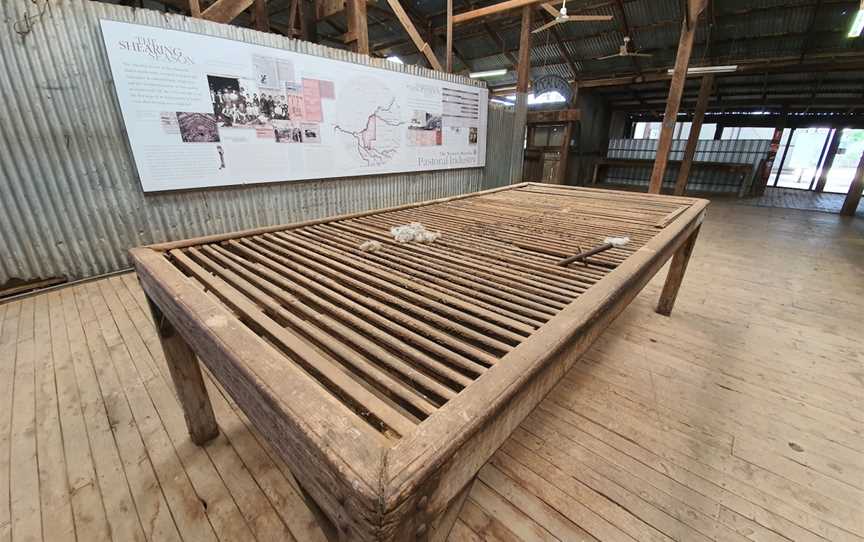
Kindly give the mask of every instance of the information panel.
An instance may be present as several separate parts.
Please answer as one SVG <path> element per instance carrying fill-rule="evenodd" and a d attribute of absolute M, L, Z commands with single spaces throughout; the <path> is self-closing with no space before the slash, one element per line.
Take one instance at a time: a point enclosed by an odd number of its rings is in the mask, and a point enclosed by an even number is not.
<path fill-rule="evenodd" d="M 130 143 L 144 192 L 254 183 L 485 166 L 488 89 L 446 82 L 215 37 L 101 19 L 102 33 Z"/>

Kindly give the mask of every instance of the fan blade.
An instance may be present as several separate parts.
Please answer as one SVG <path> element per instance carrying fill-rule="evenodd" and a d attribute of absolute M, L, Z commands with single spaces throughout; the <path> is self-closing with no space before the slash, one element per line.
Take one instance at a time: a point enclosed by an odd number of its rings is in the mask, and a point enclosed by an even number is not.
<path fill-rule="evenodd" d="M 540 6 L 551 15 L 556 18 L 560 15 L 560 11 L 553 6 L 552 4 L 548 3 L 544 4 Z"/>
<path fill-rule="evenodd" d="M 606 55 L 606 56 L 596 58 L 595 60 L 605 60 L 621 56 L 619 53 L 615 53 L 617 54 Z"/>
<path fill-rule="evenodd" d="M 532 35 L 545 30 L 559 23 L 560 21 L 556 19 L 532 31 Z"/>
<path fill-rule="evenodd" d="M 599 21 L 609 21 L 613 19 L 613 16 L 609 15 L 575 15 L 566 17 L 568 22 L 576 22 Z"/>

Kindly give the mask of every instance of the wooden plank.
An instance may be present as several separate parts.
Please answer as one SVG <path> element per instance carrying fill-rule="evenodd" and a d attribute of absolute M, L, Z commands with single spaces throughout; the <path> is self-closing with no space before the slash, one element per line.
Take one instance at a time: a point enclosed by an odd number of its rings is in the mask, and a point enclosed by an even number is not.
<path fill-rule="evenodd" d="M 142 524 L 136 511 L 137 507 L 132 495 L 132 488 L 139 489 L 131 483 L 120 455 L 119 446 L 112 433 L 109 412 L 102 393 L 86 340 L 83 321 L 89 316 L 77 307 L 75 288 L 61 290 L 64 315 L 72 360 L 90 452 L 105 515 L 112 536 L 138 542 L 147 540 Z M 139 503 L 142 513 L 147 509 Z M 155 524 L 150 523 L 151 532 Z"/>
<path fill-rule="evenodd" d="M 6 489 L 10 487 L 11 465 L 10 461 L 12 418 L 14 406 L 14 387 L 15 363 L 17 358 L 18 330 L 22 305 L 22 301 L 14 301 L 0 306 L 4 311 L 2 334 L 0 334 L 0 488 L 4 488 L 0 493 L 0 539 L 4 542 L 11 541 L 12 531 L 11 498 L 10 492 Z"/>
<path fill-rule="evenodd" d="M 18 327 L 17 350 L 14 368 L 9 461 L 15 468 L 10 468 L 9 481 L 9 488 L 11 515 L 10 519 L 12 539 L 27 539 L 40 540 L 43 536 L 41 520 L 41 510 L 37 456 L 35 398 L 35 370 L 34 366 L 35 350 L 34 326 L 35 322 L 35 302 L 33 298 L 23 300 Z"/>
<path fill-rule="evenodd" d="M 430 64 L 432 68 L 438 71 L 445 71 L 441 65 L 429 44 L 422 39 L 410 18 L 398 0 L 388 0 L 389 5 L 416 47 L 423 54 Z"/>
<path fill-rule="evenodd" d="M 134 500 L 133 510 L 137 512 L 139 524 L 148 540 L 161 539 L 179 542 L 182 538 L 172 515 L 144 441 L 135 422 L 135 418 L 113 363 L 111 345 L 116 345 L 114 338 L 109 335 L 106 339 L 100 324 L 99 312 L 93 304 L 94 292 L 91 288 L 92 284 L 84 284 L 74 289 L 77 306 L 82 318 L 83 331 L 90 354 L 90 361 L 98 382 L 96 389 L 106 398 L 104 406 L 109 424 L 107 435 L 100 433 L 97 438 L 114 438 L 128 486 Z M 112 490 L 103 486 L 102 491 L 107 496 Z M 110 518 L 113 512 L 108 512 Z"/>
<path fill-rule="evenodd" d="M 202 18 L 215 22 L 226 24 L 232 21 L 253 4 L 254 0 L 217 0 L 201 13 Z"/>
<path fill-rule="evenodd" d="M 699 138 L 705 113 L 714 82 L 714 78 L 713 73 L 702 77 L 696 106 L 691 123 L 690 131 L 685 148 L 683 157 L 673 192 L 674 195 L 679 196 L 684 195 Z"/>
<path fill-rule="evenodd" d="M 558 0 L 549 3 L 549 0 L 505 0 L 505 1 L 454 15 L 453 24 L 459 24 L 497 13 L 522 8 L 527 8 L 532 9 L 537 4 L 547 4 L 554 5 L 562 2 Z M 578 8 L 571 13 L 572 14 L 578 13 Z M 602 16 L 604 21 L 609 19 L 605 16 Z M 557 11 L 552 8 L 556 13 L 557 16 Z"/>
<path fill-rule="evenodd" d="M 116 391 L 126 404 L 132 419 L 131 427 L 138 435 L 157 485 L 151 489 L 155 496 L 164 500 L 156 511 L 159 515 L 165 510 L 173 522 L 180 537 L 184 540 L 202 542 L 216 542 L 217 538 L 203 505 L 188 478 L 149 395 L 141 382 L 141 378 L 103 294 L 102 290 L 110 287 L 107 282 L 85 284 L 89 302 L 95 313 L 97 330 L 107 349 L 106 370 L 114 372 L 112 385 L 117 386 Z"/>
<path fill-rule="evenodd" d="M 202 13 L 199 0 L 188 0 L 189 6 L 190 16 L 194 18 L 201 18 Z"/>
<path fill-rule="evenodd" d="M 74 520 L 74 534 L 78 539 L 89 540 L 108 540 L 110 531 L 94 467 L 80 395 L 74 371 L 71 346 L 68 335 L 66 318 L 61 292 L 56 291 L 49 294 L 51 351 L 53 355 L 59 413 L 59 425 L 62 431 L 67 481 Z"/>
<path fill-rule="evenodd" d="M 35 342 L 35 384 L 36 434 L 39 482 L 38 490 L 41 504 L 43 535 L 47 540 L 75 540 L 75 530 L 67 482 L 66 461 L 61 431 L 54 363 L 51 340 L 47 340 L 51 335 L 51 326 L 47 295 L 36 296 L 35 303 L 36 307 L 34 336 L 38 338 Z"/>
<path fill-rule="evenodd" d="M 667 166 L 672 143 L 673 133 L 677 120 L 678 112 L 686 81 L 689 63 L 696 31 L 696 24 L 688 28 L 686 20 L 682 25 L 673 73 L 670 85 L 660 134 L 657 145 L 656 156 L 649 183 L 648 193 L 660 194 L 663 182 Z"/>

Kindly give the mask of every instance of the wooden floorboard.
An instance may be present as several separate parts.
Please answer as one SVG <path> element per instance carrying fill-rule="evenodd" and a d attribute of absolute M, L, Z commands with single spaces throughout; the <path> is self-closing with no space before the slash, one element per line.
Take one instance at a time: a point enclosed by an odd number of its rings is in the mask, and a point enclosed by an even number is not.
<path fill-rule="evenodd" d="M 864 309 L 864 221 L 828 214 L 722 203 L 711 207 L 671 319 L 652 312 L 663 278 L 655 279 L 483 468 L 449 536 L 452 541 L 578 540 L 701 541 L 864 540 L 864 350 L 860 345 L 860 322 Z M 191 444 L 144 297 L 134 276 L 129 273 L 0 304 L 0 542 L 26 540 L 273 540 L 324 541 L 325 535 L 289 471 L 215 383 L 206 377 L 221 435 L 203 448 Z"/>

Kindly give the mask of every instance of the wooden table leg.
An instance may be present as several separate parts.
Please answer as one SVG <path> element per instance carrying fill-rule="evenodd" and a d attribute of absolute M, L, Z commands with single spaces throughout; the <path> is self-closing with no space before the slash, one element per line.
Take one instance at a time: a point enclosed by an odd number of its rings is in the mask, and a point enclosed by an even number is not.
<path fill-rule="evenodd" d="M 672 310 L 685 273 L 691 255 L 700 229 L 696 228 L 690 236 L 674 254 L 672 261 L 656 310 L 660 314 L 669 316 Z"/>
<path fill-rule="evenodd" d="M 179 335 L 174 327 L 154 302 L 148 298 L 148 302 L 161 344 L 183 411 L 189 433 L 193 442 L 201 446 L 216 437 L 219 431 L 204 382 L 199 363 L 194 353 L 183 338 Z"/>

